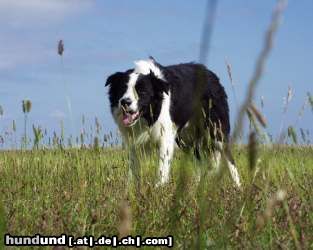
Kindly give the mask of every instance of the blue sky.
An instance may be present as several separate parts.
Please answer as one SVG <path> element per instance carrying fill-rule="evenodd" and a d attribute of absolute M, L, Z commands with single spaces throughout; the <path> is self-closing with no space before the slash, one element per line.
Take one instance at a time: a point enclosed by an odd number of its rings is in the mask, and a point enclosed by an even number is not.
<path fill-rule="evenodd" d="M 205 11 L 206 1 L 202 0 L 195 1 L 161 0 L 157 1 L 75 0 L 0 0 L 0 104 L 4 110 L 4 116 L 0 118 L 0 134 L 11 129 L 12 120 L 16 121 L 19 133 L 22 133 L 23 117 L 21 106 L 22 99 L 31 99 L 33 106 L 29 119 L 31 124 L 40 125 L 50 131 L 60 131 L 60 120 L 64 121 L 66 132 L 78 134 L 81 127 L 81 118 L 83 114 L 90 123 L 98 116 L 105 131 L 116 130 L 110 113 L 108 101 L 104 85 L 106 77 L 112 73 L 133 67 L 133 61 L 151 55 L 164 65 L 198 60 L 201 34 Z M 268 131 L 275 136 L 278 134 L 282 117 L 283 101 L 289 86 L 293 89 L 293 96 L 287 112 L 285 124 L 309 129 L 312 135 L 313 114 L 307 107 L 302 118 L 297 122 L 297 117 L 308 91 L 312 93 L 313 76 L 312 72 L 313 60 L 313 30 L 309 25 L 313 20 L 313 0 L 289 1 L 275 43 L 254 101 L 259 105 L 261 96 L 264 96 L 264 113 L 268 121 Z M 241 102 L 263 42 L 264 33 L 270 21 L 272 10 L 277 1 L 220 0 L 218 4 L 209 60 L 206 65 L 218 74 L 229 96 L 231 115 L 233 121 L 237 111 L 225 64 L 226 59 L 231 64 L 237 98 Z M 63 67 L 56 51 L 57 41 L 62 38 L 65 44 L 64 61 Z M 66 95 L 71 99 L 73 127 L 66 103 Z"/>

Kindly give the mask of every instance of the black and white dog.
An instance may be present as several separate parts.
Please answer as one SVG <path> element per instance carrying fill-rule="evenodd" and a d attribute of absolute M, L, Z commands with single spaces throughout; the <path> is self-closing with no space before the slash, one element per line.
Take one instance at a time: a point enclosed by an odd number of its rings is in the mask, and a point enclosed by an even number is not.
<path fill-rule="evenodd" d="M 219 162 L 222 150 L 222 142 L 227 143 L 230 130 L 229 119 L 229 111 L 226 94 L 217 76 L 203 65 L 194 63 L 190 63 L 167 66 L 162 66 L 151 57 L 147 60 L 136 61 L 134 69 L 130 69 L 125 72 L 118 72 L 108 77 L 105 87 L 109 86 L 109 96 L 112 114 L 126 143 L 141 143 L 153 140 L 159 144 L 159 157 L 160 183 L 168 182 L 170 170 L 170 163 L 174 152 L 175 146 L 184 147 L 188 146 L 193 148 L 197 156 L 200 157 L 199 150 L 202 145 L 206 145 L 207 137 L 204 135 L 208 133 L 213 142 L 213 153 L 215 160 Z M 232 177 L 236 184 L 240 187 L 240 178 L 229 150 L 226 151 L 227 164 Z"/>

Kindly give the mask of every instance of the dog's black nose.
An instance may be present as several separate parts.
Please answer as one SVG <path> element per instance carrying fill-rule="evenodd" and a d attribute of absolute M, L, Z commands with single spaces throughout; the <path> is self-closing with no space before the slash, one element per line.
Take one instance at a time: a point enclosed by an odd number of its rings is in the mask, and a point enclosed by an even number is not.
<path fill-rule="evenodd" d="M 130 98 L 123 98 L 121 101 L 121 105 L 124 107 L 126 107 L 130 106 L 132 102 Z"/>

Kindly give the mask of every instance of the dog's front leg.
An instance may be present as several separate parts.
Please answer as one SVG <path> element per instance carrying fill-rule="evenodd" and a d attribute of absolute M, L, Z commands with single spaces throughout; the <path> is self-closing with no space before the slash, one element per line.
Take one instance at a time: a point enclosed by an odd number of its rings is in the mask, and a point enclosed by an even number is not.
<path fill-rule="evenodd" d="M 169 132 L 168 134 L 167 131 L 161 136 L 160 141 L 160 152 L 159 150 L 160 158 L 159 166 L 160 176 L 160 183 L 163 184 L 167 182 L 168 182 L 169 178 L 171 161 L 173 156 L 175 143 L 175 134 L 168 131 Z"/>

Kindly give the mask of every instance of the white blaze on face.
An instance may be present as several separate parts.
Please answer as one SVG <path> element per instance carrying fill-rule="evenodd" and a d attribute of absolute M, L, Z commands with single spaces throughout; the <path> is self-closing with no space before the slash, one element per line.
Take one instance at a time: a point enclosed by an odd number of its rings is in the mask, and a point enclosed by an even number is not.
<path fill-rule="evenodd" d="M 129 109 L 135 112 L 138 111 L 138 96 L 135 89 L 135 85 L 137 81 L 139 74 L 135 72 L 133 73 L 131 73 L 129 77 L 129 81 L 127 84 L 127 89 L 125 93 L 121 98 L 119 102 L 120 109 L 121 107 L 121 100 L 124 99 L 129 98 L 131 101 L 131 105 L 130 103 Z"/>
<path fill-rule="evenodd" d="M 131 100 L 131 104 L 129 107 L 129 109 L 135 112 L 138 111 L 138 96 L 135 87 L 138 78 L 140 74 L 145 75 L 149 75 L 151 70 L 155 75 L 157 77 L 161 79 L 163 79 L 164 78 L 162 73 L 158 66 L 157 67 L 153 61 L 154 60 L 149 59 L 147 60 L 142 60 L 136 61 L 134 62 L 135 66 L 134 72 L 130 74 L 129 78 L 129 82 L 127 84 L 127 90 L 120 100 L 119 104 L 121 109 L 121 103 L 120 105 L 121 100 L 125 98 L 129 98 Z"/>

